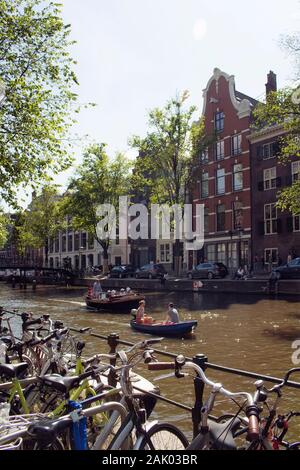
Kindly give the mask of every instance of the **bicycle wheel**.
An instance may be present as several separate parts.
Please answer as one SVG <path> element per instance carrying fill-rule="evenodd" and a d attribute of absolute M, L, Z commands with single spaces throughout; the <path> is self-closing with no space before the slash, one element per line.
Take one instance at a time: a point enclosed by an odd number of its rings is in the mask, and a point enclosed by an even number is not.
<path fill-rule="evenodd" d="M 173 425 L 168 423 L 158 423 L 153 426 L 146 434 L 141 443 L 138 450 L 185 450 L 189 443 L 187 439 L 183 433 L 179 429 Z"/>

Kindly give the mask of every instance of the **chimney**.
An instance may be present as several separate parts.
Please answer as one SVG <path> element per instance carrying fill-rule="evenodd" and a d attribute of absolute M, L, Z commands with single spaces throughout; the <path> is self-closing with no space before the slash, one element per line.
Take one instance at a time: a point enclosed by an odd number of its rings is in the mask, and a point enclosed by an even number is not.
<path fill-rule="evenodd" d="M 267 76 L 266 90 L 266 94 L 267 98 L 269 94 L 271 92 L 276 92 L 277 90 L 277 78 L 276 74 L 272 71 L 271 70 Z"/>

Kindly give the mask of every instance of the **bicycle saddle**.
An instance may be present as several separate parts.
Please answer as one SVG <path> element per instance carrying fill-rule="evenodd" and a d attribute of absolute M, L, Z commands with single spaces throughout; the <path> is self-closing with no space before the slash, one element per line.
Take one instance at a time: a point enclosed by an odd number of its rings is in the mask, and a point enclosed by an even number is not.
<path fill-rule="evenodd" d="M 224 423 L 217 423 L 211 420 L 208 421 L 209 431 L 209 435 L 208 439 L 205 435 L 200 432 L 187 448 L 187 450 L 201 450 L 203 445 L 208 444 L 210 449 L 221 450 L 236 450 L 236 444 L 233 435 L 238 429 L 240 425 L 240 421 L 238 418 L 233 421 L 232 418 Z"/>
<path fill-rule="evenodd" d="M 23 363 L 15 364 L 0 364 L 0 375 L 3 375 L 6 379 L 18 378 L 18 379 L 22 377 L 24 373 L 28 368 L 28 363 L 24 362 Z"/>
<path fill-rule="evenodd" d="M 209 422 L 210 434 L 210 439 L 212 442 L 213 448 L 217 450 L 236 450 L 236 444 L 233 436 L 240 426 L 241 422 L 237 417 L 235 420 L 230 419 L 224 423 Z"/>
<path fill-rule="evenodd" d="M 62 393 L 66 394 L 73 388 L 78 387 L 80 382 L 82 378 L 78 376 L 66 377 L 61 377 L 63 376 L 56 374 L 52 374 L 54 375 L 49 375 L 42 377 L 41 376 L 42 383 Z"/>
<path fill-rule="evenodd" d="M 50 445 L 58 436 L 61 432 L 70 427 L 72 423 L 72 419 L 69 417 L 65 417 L 65 418 L 58 420 L 53 421 L 45 419 L 46 420 L 41 420 L 35 423 L 30 424 L 27 431 L 30 436 L 34 438 L 45 446 Z"/>

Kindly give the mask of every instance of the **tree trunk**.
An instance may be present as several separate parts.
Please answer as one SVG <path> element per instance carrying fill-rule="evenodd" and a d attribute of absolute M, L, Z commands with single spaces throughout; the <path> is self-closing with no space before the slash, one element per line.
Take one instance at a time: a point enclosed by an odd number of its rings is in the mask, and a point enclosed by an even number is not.
<path fill-rule="evenodd" d="M 180 249 L 180 240 L 178 239 L 176 239 L 174 245 L 174 268 L 175 274 L 176 276 L 180 276 L 181 272 L 181 262 L 182 264 Z"/>
<path fill-rule="evenodd" d="M 103 274 L 107 274 L 109 272 L 108 265 L 108 249 L 107 247 L 103 247 Z"/>

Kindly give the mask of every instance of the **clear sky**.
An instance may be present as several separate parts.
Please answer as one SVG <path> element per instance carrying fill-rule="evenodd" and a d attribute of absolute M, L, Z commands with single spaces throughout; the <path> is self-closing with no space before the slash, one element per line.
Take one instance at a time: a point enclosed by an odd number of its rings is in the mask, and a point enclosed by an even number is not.
<path fill-rule="evenodd" d="M 74 131 L 81 136 L 88 134 L 95 141 L 108 143 L 108 154 L 113 155 L 116 150 L 128 151 L 127 138 L 134 134 L 144 135 L 147 129 L 147 111 L 156 106 L 161 106 L 178 92 L 188 89 L 190 93 L 190 104 L 195 104 L 201 113 L 202 105 L 202 93 L 215 67 L 235 76 L 237 89 L 255 98 L 263 97 L 267 74 L 271 68 L 278 76 L 279 87 L 289 84 L 293 74 L 292 62 L 279 47 L 280 35 L 299 30 L 300 14 L 300 4 L 298 0 L 255 0 L 249 1 L 229 0 L 63 0 L 65 22 L 72 24 L 72 38 L 78 42 L 72 49 L 73 57 L 78 61 L 77 72 L 80 84 L 79 90 L 79 102 L 96 102 L 98 107 L 82 111 L 78 118 L 79 122 Z M 58 183 L 66 183 L 66 173 L 57 178 Z M 81 151 L 79 145 L 75 150 L 79 163 Z"/>

